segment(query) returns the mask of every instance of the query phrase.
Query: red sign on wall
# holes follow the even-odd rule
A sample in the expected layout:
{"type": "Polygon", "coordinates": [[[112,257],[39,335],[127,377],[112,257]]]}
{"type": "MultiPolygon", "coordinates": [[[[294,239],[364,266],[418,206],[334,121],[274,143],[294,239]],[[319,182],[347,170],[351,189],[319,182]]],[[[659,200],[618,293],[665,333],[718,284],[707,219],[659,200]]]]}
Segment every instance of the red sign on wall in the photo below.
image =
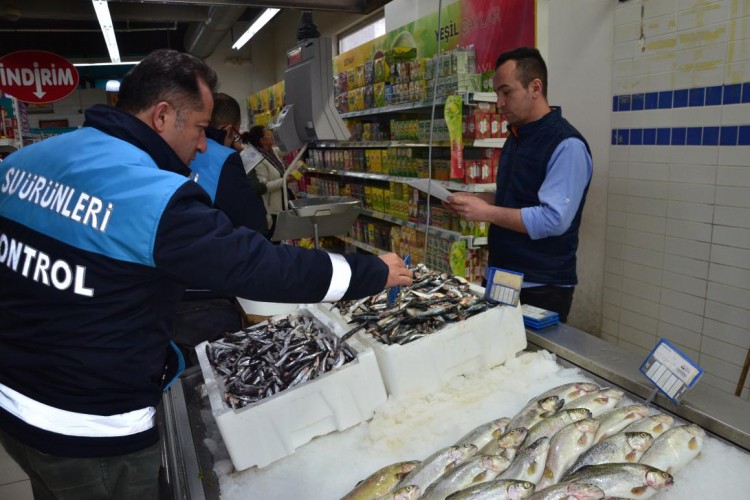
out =
{"type": "Polygon", "coordinates": [[[79,79],[78,71],[72,63],[57,55],[46,51],[27,50],[10,53],[0,58],[0,90],[15,97],[21,101],[29,103],[48,103],[60,100],[68,96],[78,87],[79,79]]]}

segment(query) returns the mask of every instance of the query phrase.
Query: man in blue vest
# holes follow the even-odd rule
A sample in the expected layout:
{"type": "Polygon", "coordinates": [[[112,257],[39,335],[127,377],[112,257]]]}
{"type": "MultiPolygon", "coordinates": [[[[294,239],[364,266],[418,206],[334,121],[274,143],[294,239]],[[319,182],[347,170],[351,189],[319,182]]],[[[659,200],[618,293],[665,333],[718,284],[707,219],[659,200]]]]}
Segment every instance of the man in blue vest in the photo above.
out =
{"type": "MultiPolygon", "coordinates": [[[[214,105],[210,123],[206,130],[206,151],[198,154],[190,164],[191,176],[211,197],[213,207],[224,212],[235,227],[245,227],[263,233],[268,231],[266,212],[262,198],[255,193],[247,179],[242,160],[238,152],[241,148],[239,130],[241,119],[240,103],[226,93],[214,93],[214,105]]],[[[188,289],[178,307],[172,338],[180,348],[189,367],[198,363],[194,347],[205,340],[214,340],[227,332],[236,332],[244,326],[244,313],[234,296],[210,290],[188,289]]]]}
{"type": "Polygon", "coordinates": [[[510,125],[510,135],[503,148],[497,174],[496,193],[460,193],[450,196],[447,205],[465,219],[490,222],[488,266],[524,273],[524,284],[520,298],[522,303],[536,306],[559,313],[561,322],[566,322],[571,307],[574,288],[577,283],[576,256],[581,215],[593,170],[589,147],[582,135],[562,117],[560,109],[550,107],[547,100],[547,67],[538,50],[530,47],[522,47],[501,54],[496,61],[496,70],[493,76],[493,87],[497,94],[497,105],[510,125]]]}
{"type": "Polygon", "coordinates": [[[398,255],[339,255],[284,245],[275,247],[260,233],[234,225],[225,213],[212,207],[208,193],[189,177],[188,166],[198,152],[206,152],[205,130],[210,123],[217,74],[199,59],[173,50],[157,50],[124,75],[117,109],[99,104],[87,110],[83,128],[19,149],[0,164],[0,443],[29,476],[35,498],[56,499],[102,498],[147,500],[159,498],[158,478],[161,458],[155,415],[163,390],[178,370],[170,359],[170,338],[176,307],[186,287],[211,289],[260,301],[306,303],[365,297],[392,286],[411,284],[411,273],[398,255]]]}

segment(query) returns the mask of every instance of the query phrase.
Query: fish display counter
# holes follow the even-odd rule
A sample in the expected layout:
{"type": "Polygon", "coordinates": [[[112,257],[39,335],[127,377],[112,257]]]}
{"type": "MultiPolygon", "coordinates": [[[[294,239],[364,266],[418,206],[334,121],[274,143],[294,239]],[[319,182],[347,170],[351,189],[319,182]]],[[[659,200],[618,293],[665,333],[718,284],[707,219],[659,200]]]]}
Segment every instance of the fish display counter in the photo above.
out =
{"type": "MultiPolygon", "coordinates": [[[[318,499],[361,498],[355,494],[358,483],[387,466],[413,467],[461,443],[466,447],[471,433],[486,426],[515,424],[536,416],[525,410],[540,397],[547,404],[562,404],[546,393],[552,388],[591,383],[610,390],[609,397],[596,397],[597,405],[612,398],[619,408],[630,408],[636,414],[653,392],[653,385],[637,370],[644,360],[630,352],[564,324],[538,331],[526,330],[528,348],[499,366],[453,377],[437,391],[420,396],[390,399],[379,408],[372,419],[340,432],[320,436],[268,466],[235,471],[214,420],[205,393],[203,377],[199,369],[190,369],[165,395],[159,412],[165,468],[165,481],[171,498],[210,499],[318,499]]],[[[675,472],[652,478],[641,486],[625,482],[627,496],[638,498],[677,499],[707,498],[746,499],[750,486],[750,403],[699,383],[677,405],[658,393],[647,409],[683,430],[691,450],[675,472]]],[[[595,447],[579,457],[577,463],[563,467],[571,477],[585,477],[587,485],[602,480],[602,490],[609,478],[649,470],[647,465],[635,464],[597,469],[586,468],[602,451],[595,447]]],[[[550,448],[550,438],[543,437],[516,454],[532,457],[538,448],[550,448]]],[[[587,422],[589,413],[566,409],[565,417],[587,422]]],[[[630,453],[641,457],[639,435],[634,431],[630,453]]],[[[488,470],[503,465],[503,459],[486,460],[480,465],[488,470]]],[[[612,405],[599,409],[592,407],[590,413],[616,410],[612,405]]],[[[648,462],[657,465],[661,459],[654,450],[648,462]]],[[[596,425],[602,431],[613,424],[600,422],[596,425]]],[[[545,433],[526,422],[540,437],[545,433]]],[[[581,425],[582,432],[597,432],[581,425]]],[[[503,446],[499,441],[482,445],[503,446]]],[[[622,439],[619,434],[604,439],[622,439]]],[[[572,395],[560,394],[560,401],[572,395]]]]}

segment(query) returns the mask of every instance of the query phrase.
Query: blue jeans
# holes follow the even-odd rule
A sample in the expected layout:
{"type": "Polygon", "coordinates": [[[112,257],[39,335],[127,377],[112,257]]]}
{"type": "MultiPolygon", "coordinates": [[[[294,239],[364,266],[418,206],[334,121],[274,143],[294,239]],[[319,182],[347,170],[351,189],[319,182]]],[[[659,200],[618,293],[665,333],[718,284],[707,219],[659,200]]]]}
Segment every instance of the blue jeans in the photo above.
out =
{"type": "Polygon", "coordinates": [[[159,487],[159,473],[161,462],[160,443],[145,449],[125,455],[95,458],[73,458],[48,455],[22,443],[0,429],[0,442],[9,454],[29,476],[35,500],[96,500],[100,499],[145,500],[156,500],[160,498],[159,487]]]}

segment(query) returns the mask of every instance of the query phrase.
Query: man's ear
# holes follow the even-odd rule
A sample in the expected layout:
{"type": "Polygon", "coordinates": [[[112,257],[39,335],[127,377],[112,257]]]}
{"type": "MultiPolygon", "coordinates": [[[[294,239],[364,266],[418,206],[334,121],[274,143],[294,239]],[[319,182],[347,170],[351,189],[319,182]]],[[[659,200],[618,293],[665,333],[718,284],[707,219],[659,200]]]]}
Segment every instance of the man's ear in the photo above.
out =
{"type": "Polygon", "coordinates": [[[535,95],[539,95],[539,96],[543,95],[543,85],[541,80],[537,78],[536,78],[531,81],[530,85],[530,89],[535,95]]]}
{"type": "Polygon", "coordinates": [[[171,110],[170,104],[164,101],[158,103],[152,108],[151,117],[152,125],[155,131],[159,133],[163,132],[167,127],[171,110]]]}

